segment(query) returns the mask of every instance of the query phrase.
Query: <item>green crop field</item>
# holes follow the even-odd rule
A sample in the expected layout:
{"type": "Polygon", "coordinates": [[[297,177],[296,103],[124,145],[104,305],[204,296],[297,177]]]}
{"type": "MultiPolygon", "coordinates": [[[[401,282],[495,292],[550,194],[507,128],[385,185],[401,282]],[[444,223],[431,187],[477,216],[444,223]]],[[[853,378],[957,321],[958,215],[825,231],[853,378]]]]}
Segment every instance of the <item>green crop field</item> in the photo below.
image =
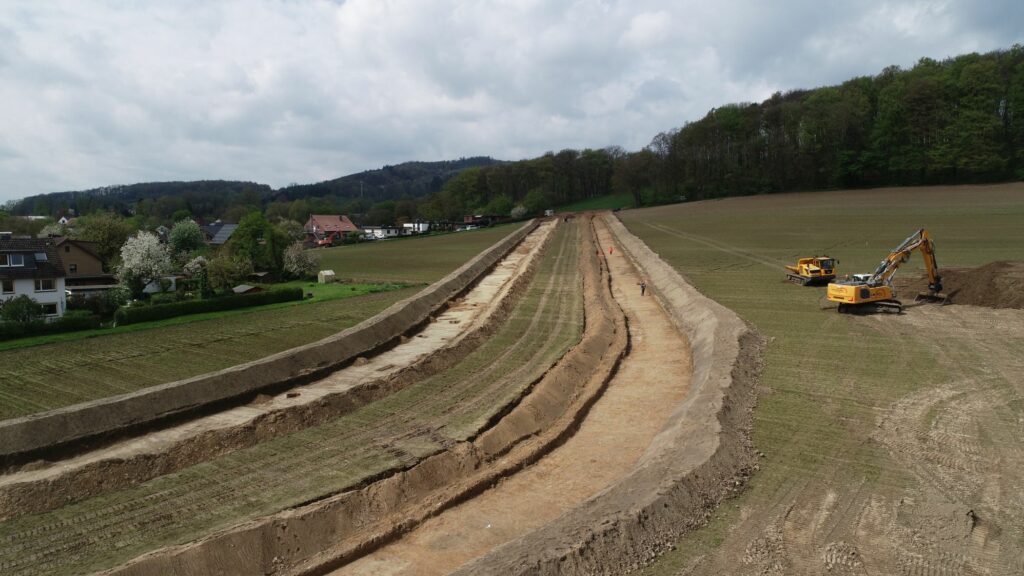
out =
{"type": "MultiPolygon", "coordinates": [[[[56,342],[0,351],[0,419],[16,417],[135,390],[228,367],[321,339],[358,323],[382,311],[391,304],[414,294],[419,287],[362,295],[380,287],[346,284],[319,287],[297,282],[316,296],[310,301],[204,315],[199,322],[190,317],[113,329],[113,334],[100,329],[91,337],[75,333],[45,337],[56,342]]],[[[439,279],[516,229],[513,225],[425,238],[415,238],[323,250],[322,268],[334,268],[341,278],[368,278],[386,282],[429,283],[439,279]]]]}
{"type": "MultiPolygon", "coordinates": [[[[966,326],[939,325],[938,331],[915,329],[925,313],[867,317],[840,315],[824,301],[825,288],[800,287],[784,281],[783,263],[793,263],[798,257],[825,254],[839,259],[839,274],[870,272],[890,250],[921,226],[932,232],[940,266],[974,267],[994,260],[1024,260],[1024,185],[852,191],[749,197],[636,210],[619,214],[627,226],[703,292],[741,315],[768,338],[762,393],[755,414],[753,441],[766,455],[745,492],[722,505],[708,526],[683,538],[676,549],[647,570],[647,574],[707,573],[738,569],[741,556],[750,568],[780,566],[804,573],[786,562],[800,556],[801,537],[823,546],[829,537],[839,540],[850,521],[831,508],[833,501],[849,508],[843,513],[856,520],[869,503],[914,501],[910,496],[927,484],[877,440],[879,421],[898,400],[949,380],[951,371],[973,378],[983,369],[985,386],[1013,395],[1014,373],[997,374],[983,366],[987,343],[952,342],[966,326]],[[833,533],[813,531],[815,513],[833,533]],[[965,357],[982,367],[955,368],[965,357]],[[763,550],[765,565],[753,551],[763,550]]],[[[990,351],[1005,359],[1024,352],[1019,335],[998,339],[990,351]]],[[[911,276],[924,270],[920,255],[914,255],[898,274],[911,276]]],[[[1014,414],[999,414],[1011,428],[1022,410],[1018,399],[1014,414]]],[[[906,560],[927,565],[927,552],[906,560]]],[[[935,490],[935,499],[948,497],[950,490],[935,490]]],[[[821,562],[822,553],[816,551],[806,562],[821,562]]],[[[951,306],[934,313],[943,314],[962,307],[951,306]]]]}
{"type": "Polygon", "coordinates": [[[330,422],[281,437],[169,474],[130,488],[114,491],[48,512],[0,522],[0,572],[7,574],[76,574],[110,567],[156,547],[188,541],[220,528],[334,494],[387,471],[411,465],[420,458],[475,435],[490,418],[518,396],[582,336],[583,309],[579,254],[578,224],[561,225],[544,254],[535,275],[511,314],[493,336],[450,370],[443,371],[330,422]]]}
{"type": "Polygon", "coordinates": [[[315,254],[320,258],[320,269],[333,269],[338,278],[364,280],[413,283],[422,282],[432,282],[442,277],[518,228],[522,224],[511,224],[435,236],[402,238],[315,250],[315,254]]]}

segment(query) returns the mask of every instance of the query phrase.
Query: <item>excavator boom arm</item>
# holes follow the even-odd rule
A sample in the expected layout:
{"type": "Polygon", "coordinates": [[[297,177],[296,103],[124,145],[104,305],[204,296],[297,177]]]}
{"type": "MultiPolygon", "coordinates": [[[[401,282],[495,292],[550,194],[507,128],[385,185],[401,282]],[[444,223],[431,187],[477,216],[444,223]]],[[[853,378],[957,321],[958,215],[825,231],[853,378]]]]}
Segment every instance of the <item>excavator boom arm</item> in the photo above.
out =
{"type": "Polygon", "coordinates": [[[914,250],[920,249],[924,258],[929,282],[929,288],[934,292],[941,291],[941,278],[938,273],[938,267],[934,249],[934,245],[926,229],[919,229],[896,248],[880,264],[867,283],[871,286],[880,286],[888,283],[901,265],[907,261],[914,250]]]}

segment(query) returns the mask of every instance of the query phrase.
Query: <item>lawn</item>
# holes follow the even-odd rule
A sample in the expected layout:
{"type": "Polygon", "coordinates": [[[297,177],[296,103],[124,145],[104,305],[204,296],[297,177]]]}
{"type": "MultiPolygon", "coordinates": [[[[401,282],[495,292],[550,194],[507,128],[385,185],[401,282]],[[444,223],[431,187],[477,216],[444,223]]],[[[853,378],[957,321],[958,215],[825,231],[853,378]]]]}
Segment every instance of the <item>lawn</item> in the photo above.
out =
{"type": "Polygon", "coordinates": [[[320,258],[320,269],[333,269],[339,279],[379,282],[429,283],[439,279],[476,255],[517,229],[522,224],[509,224],[475,230],[430,236],[385,240],[314,250],[314,254],[320,258]]]}
{"type": "MultiPolygon", "coordinates": [[[[677,547],[644,573],[651,575],[678,574],[685,566],[704,574],[735,566],[721,556],[743,554],[746,545],[771,549],[773,529],[791,548],[788,558],[797,557],[812,546],[795,542],[793,535],[813,531],[813,522],[800,526],[799,519],[820,517],[832,532],[813,533],[809,538],[838,538],[848,517],[856,518],[866,504],[884,508],[886,502],[902,502],[919,481],[874,439],[879,416],[910,394],[948,379],[941,346],[957,349],[956,343],[936,342],[933,334],[916,331],[905,317],[851,317],[837,314],[824,299],[825,288],[800,287],[785,282],[783,265],[803,256],[826,254],[839,259],[839,274],[870,272],[888,252],[919,227],[926,227],[934,237],[939,266],[974,266],[1000,259],[1021,259],[1024,242],[1024,185],[853,191],[762,196],[690,203],[620,213],[625,225],[706,294],[740,314],[768,338],[762,394],[755,412],[753,441],[766,455],[744,494],[722,505],[707,527],[682,538],[677,547]],[[841,502],[844,517],[828,507],[841,502]],[[720,546],[729,552],[714,556],[720,546]]],[[[917,274],[924,269],[919,255],[914,255],[898,274],[917,274]]],[[[993,386],[1013,388],[1006,375],[994,374],[993,386]]],[[[754,569],[759,559],[743,559],[754,569]]]]}

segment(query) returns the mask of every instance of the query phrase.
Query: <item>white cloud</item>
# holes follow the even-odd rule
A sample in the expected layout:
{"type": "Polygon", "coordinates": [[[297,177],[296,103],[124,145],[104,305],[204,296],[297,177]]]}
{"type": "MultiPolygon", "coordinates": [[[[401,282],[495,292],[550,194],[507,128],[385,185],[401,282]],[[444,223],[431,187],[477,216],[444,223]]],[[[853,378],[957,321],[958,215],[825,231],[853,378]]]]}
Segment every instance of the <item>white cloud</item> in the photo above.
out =
{"type": "Polygon", "coordinates": [[[730,101],[758,101],[775,90],[817,86],[876,71],[889,64],[909,65],[922,56],[938,57],[1007,46],[1020,39],[1021,8],[1008,0],[979,8],[967,0],[856,3],[791,0],[785,2],[612,0],[467,2],[398,0],[243,0],[142,3],[22,0],[0,3],[0,106],[5,117],[0,135],[0,200],[43,192],[149,180],[213,178],[250,179],[275,185],[315,181],[411,159],[431,160],[482,154],[513,160],[567,147],[644,146],[656,133],[701,117],[710,108],[730,101]]]}

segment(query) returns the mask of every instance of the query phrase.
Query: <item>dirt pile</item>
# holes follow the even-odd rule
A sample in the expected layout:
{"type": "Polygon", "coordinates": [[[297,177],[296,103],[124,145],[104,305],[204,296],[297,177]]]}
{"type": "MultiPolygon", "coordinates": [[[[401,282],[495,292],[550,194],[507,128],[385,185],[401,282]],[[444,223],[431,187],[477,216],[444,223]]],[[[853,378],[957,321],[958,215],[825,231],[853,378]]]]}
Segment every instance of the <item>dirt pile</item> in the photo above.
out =
{"type": "MultiPolygon", "coordinates": [[[[1007,308],[1024,309],[1024,261],[995,261],[976,268],[950,268],[941,270],[943,292],[949,296],[949,303],[997,308],[1007,308]]],[[[896,283],[898,293],[906,301],[919,292],[927,291],[927,278],[924,276],[900,278],[896,283]]]]}

